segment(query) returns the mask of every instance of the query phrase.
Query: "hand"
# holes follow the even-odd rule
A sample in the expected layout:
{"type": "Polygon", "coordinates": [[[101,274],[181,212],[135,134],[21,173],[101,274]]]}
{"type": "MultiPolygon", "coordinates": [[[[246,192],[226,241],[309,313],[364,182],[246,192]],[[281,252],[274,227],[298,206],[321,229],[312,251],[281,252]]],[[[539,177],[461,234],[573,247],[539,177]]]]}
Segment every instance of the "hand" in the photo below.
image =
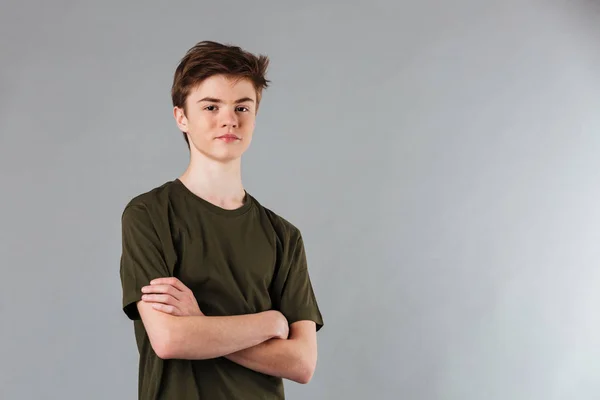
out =
{"type": "Polygon", "coordinates": [[[142,300],[147,303],[151,303],[154,309],[176,316],[203,316],[193,292],[178,279],[174,277],[160,278],[151,281],[149,286],[143,286],[142,291],[143,295],[142,300]]]}
{"type": "Polygon", "coordinates": [[[289,333],[289,325],[286,317],[280,312],[276,310],[270,310],[269,312],[273,314],[274,318],[274,323],[275,333],[274,338],[281,339],[288,339],[289,333]]]}

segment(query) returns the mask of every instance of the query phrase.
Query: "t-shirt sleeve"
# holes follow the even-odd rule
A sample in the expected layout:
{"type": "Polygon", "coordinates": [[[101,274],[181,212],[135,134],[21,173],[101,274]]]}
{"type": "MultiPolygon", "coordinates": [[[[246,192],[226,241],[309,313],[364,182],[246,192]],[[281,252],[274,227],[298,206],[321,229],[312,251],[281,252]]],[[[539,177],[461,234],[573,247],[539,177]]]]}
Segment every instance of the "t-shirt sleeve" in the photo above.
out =
{"type": "Polygon", "coordinates": [[[133,320],[140,319],[136,303],[141,300],[141,288],[149,284],[152,279],[169,276],[169,271],[167,267],[158,235],[146,208],[141,205],[128,205],[123,212],[121,221],[122,235],[122,251],[120,261],[120,274],[122,289],[122,304],[123,310],[129,319],[133,320]]]}
{"type": "Polygon", "coordinates": [[[288,243],[284,243],[284,256],[282,262],[286,264],[281,266],[283,271],[287,272],[286,277],[282,285],[279,310],[287,319],[290,324],[303,320],[310,320],[316,322],[316,330],[319,331],[323,325],[323,319],[316,298],[309,274],[304,244],[300,233],[297,231],[289,239],[288,243]]]}

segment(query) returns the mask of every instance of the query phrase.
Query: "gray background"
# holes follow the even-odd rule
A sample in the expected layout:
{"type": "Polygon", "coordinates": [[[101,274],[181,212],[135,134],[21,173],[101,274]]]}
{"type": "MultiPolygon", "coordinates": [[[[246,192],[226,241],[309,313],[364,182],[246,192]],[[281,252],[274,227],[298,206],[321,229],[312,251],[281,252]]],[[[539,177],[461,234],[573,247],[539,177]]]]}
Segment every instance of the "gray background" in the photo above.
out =
{"type": "Polygon", "coordinates": [[[269,77],[273,82],[261,104],[254,141],[244,160],[244,185],[261,201],[296,224],[305,235],[311,274],[327,326],[319,333],[319,363],[310,385],[286,384],[289,399],[600,399],[600,268],[600,190],[600,4],[592,1],[368,1],[360,4],[268,1],[236,2],[28,2],[3,0],[0,13],[0,263],[2,270],[0,297],[0,399],[134,399],[137,392],[137,356],[132,325],[122,312],[118,267],[120,252],[120,214],[129,198],[178,176],[188,164],[187,148],[171,116],[169,91],[173,72],[182,54],[197,41],[208,39],[233,43],[271,58],[269,77]]]}

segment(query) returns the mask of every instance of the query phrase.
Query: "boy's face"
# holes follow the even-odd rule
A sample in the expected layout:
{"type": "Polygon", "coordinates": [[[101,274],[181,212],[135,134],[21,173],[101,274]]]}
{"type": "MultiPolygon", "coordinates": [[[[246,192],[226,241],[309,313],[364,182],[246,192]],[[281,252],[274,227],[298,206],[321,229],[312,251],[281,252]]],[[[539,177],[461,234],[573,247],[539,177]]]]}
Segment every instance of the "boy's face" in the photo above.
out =
{"type": "Polygon", "coordinates": [[[251,81],[244,79],[238,79],[227,77],[223,75],[216,75],[206,79],[197,87],[191,91],[186,100],[186,114],[182,109],[175,107],[174,116],[179,127],[182,131],[187,132],[192,152],[197,152],[210,159],[222,162],[227,162],[239,159],[250,144],[255,124],[257,102],[255,89],[251,81]]]}

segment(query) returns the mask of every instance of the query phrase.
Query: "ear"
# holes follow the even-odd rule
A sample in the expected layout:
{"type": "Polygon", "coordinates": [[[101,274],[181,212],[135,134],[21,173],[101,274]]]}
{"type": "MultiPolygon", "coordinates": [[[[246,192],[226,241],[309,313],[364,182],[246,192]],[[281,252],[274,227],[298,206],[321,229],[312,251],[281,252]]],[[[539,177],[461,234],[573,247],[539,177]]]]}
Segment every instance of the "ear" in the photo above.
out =
{"type": "Polygon", "coordinates": [[[183,132],[187,132],[188,130],[188,122],[187,118],[183,109],[179,107],[174,107],[173,111],[173,115],[175,119],[177,125],[179,129],[183,132]]]}

